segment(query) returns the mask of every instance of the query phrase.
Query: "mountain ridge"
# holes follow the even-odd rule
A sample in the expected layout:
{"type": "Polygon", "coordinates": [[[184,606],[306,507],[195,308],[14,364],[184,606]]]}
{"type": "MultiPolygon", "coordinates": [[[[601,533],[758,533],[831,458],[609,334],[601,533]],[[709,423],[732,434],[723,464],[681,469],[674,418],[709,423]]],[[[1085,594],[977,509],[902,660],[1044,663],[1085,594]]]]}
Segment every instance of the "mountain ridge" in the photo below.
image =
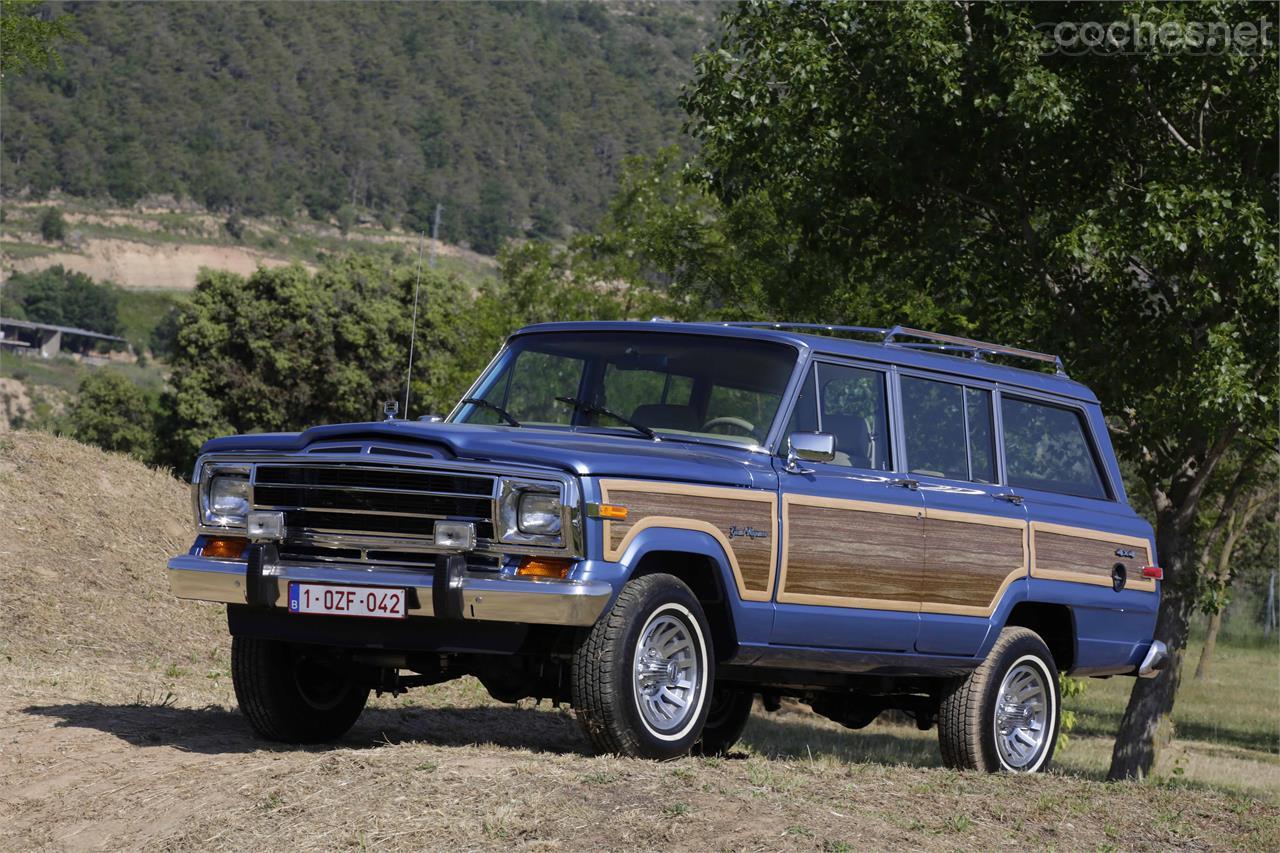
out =
{"type": "Polygon", "coordinates": [[[682,141],[679,87],[692,76],[692,56],[714,39],[717,4],[269,4],[170,4],[54,3],[53,11],[70,13],[85,41],[61,46],[63,67],[6,81],[0,121],[5,128],[0,177],[6,195],[41,197],[54,190],[85,198],[110,198],[125,206],[161,192],[191,198],[213,211],[276,216],[350,217],[360,210],[412,230],[427,229],[436,203],[446,205],[442,238],[491,255],[508,236],[559,238],[593,225],[600,217],[625,157],[682,141]]]}

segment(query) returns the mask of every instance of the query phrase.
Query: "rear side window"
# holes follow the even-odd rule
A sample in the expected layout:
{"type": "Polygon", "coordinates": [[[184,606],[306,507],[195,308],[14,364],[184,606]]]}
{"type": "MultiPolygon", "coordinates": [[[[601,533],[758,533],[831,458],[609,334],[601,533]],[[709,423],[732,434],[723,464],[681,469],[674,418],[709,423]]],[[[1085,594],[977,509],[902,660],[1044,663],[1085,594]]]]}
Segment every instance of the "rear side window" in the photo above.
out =
{"type": "Polygon", "coordinates": [[[1090,444],[1081,413],[1075,410],[1004,396],[1001,401],[1007,474],[1010,486],[1040,490],[1094,499],[1107,499],[1108,494],[1099,470],[1096,456],[1090,444]]]}
{"type": "Polygon", "coordinates": [[[904,439],[909,472],[934,477],[981,483],[991,483],[995,480],[989,391],[940,381],[904,376],[901,382],[904,439]]]}

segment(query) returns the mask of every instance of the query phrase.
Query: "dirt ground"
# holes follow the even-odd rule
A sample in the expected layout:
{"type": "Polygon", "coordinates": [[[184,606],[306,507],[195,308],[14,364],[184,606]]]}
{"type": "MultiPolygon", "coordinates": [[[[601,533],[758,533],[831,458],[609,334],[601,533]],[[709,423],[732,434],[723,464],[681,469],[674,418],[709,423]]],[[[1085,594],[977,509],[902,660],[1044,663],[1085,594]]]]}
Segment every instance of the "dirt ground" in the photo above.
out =
{"type": "Polygon", "coordinates": [[[246,247],[209,245],[197,243],[150,243],[119,239],[87,238],[79,251],[58,251],[29,258],[12,260],[8,264],[14,271],[27,272],[42,270],[54,265],[85,274],[98,281],[112,281],[131,288],[156,289],[193,289],[202,268],[225,270],[246,276],[260,268],[287,265],[289,261],[246,247]]]}
{"type": "Polygon", "coordinates": [[[564,850],[825,850],[1048,848],[1072,850],[1280,849],[1280,808],[1261,800],[1191,785],[1110,785],[1062,772],[1031,778],[995,777],[940,770],[933,741],[889,724],[851,734],[796,707],[754,716],[740,750],[727,759],[687,759],[663,764],[589,755],[570,712],[547,707],[496,705],[470,679],[375,702],[341,744],[321,747],[285,747],[256,740],[235,708],[221,608],[172,600],[164,578],[164,557],[187,546],[188,500],[185,488],[166,474],[62,439],[18,431],[0,437],[0,716],[0,850],[509,849],[564,850]],[[866,760],[880,746],[894,761],[866,760]]]}

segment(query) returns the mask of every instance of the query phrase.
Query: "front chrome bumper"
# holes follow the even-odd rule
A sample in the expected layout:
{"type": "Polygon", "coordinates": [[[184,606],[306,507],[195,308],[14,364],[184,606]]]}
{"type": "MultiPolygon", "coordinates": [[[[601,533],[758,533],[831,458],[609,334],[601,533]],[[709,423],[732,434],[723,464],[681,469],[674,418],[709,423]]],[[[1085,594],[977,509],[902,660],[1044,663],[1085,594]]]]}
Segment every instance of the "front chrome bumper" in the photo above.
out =
{"type": "MultiPolygon", "coordinates": [[[[465,619],[575,626],[593,625],[613,595],[611,585],[601,581],[561,581],[525,579],[465,573],[449,589],[458,614],[465,619]]],[[[412,591],[409,616],[435,616],[432,575],[422,571],[381,567],[342,567],[290,563],[264,566],[262,581],[275,588],[274,607],[285,609],[290,581],[400,588],[412,591]]],[[[179,598],[236,604],[249,604],[246,562],[183,555],[168,560],[171,592],[179,598]]]]}
{"type": "Polygon", "coordinates": [[[1143,678],[1154,678],[1164,669],[1169,659],[1167,647],[1163,642],[1154,639],[1136,674],[1143,678]]]}

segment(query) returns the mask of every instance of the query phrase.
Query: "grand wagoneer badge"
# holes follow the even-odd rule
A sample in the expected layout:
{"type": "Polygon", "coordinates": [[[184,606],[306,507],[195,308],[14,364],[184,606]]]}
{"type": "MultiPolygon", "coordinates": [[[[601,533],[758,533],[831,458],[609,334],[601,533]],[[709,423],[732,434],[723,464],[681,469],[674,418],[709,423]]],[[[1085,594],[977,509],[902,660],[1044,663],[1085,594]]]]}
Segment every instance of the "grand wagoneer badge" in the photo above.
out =
{"type": "Polygon", "coordinates": [[[767,537],[768,533],[749,526],[745,527],[730,526],[728,533],[729,539],[744,537],[752,538],[754,539],[767,537]]]}

